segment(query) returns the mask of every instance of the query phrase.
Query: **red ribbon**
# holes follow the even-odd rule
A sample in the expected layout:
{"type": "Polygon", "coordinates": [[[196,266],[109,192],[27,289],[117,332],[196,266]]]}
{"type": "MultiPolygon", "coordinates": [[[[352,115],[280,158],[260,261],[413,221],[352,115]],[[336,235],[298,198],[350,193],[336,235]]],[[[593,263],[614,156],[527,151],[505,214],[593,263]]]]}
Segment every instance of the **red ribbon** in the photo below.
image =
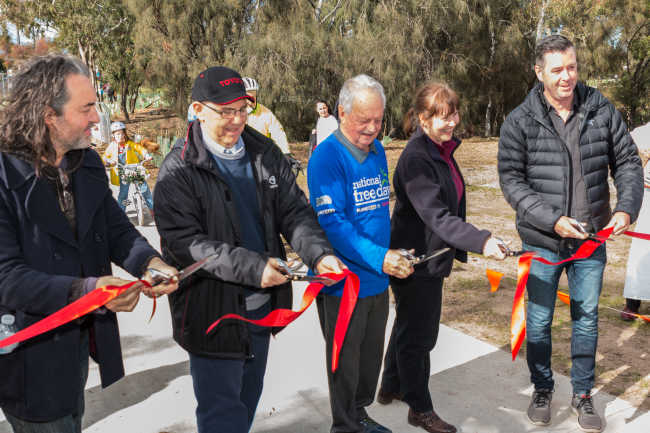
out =
{"type": "MultiPolygon", "coordinates": [[[[524,294],[532,260],[535,260],[548,265],[556,266],[567,262],[590,257],[597,248],[609,239],[614,228],[608,228],[600,231],[595,235],[598,241],[590,240],[585,241],[576,252],[570,257],[556,263],[551,262],[541,257],[537,256],[532,252],[523,254],[519,259],[518,266],[518,275],[517,286],[513,302],[513,306],[511,320],[511,345],[512,359],[514,361],[523,342],[526,330],[525,319],[524,294]]],[[[622,233],[628,236],[646,240],[650,240],[650,234],[628,231],[622,233]]]]}
{"type": "Polygon", "coordinates": [[[137,280],[121,286],[103,286],[95,289],[81,298],[28,327],[17,332],[11,336],[0,341],[0,348],[16,343],[22,342],[61,326],[89,313],[103,306],[120,295],[135,284],[140,283],[150,287],[148,282],[141,280],[137,280]]]}
{"type": "MultiPolygon", "coordinates": [[[[641,319],[646,322],[650,323],[650,317],[629,311],[624,311],[614,308],[607,306],[602,307],[621,313],[627,314],[641,319]]],[[[570,305],[570,297],[567,293],[560,291],[557,292],[558,297],[561,301],[567,305],[570,305]]]]}
{"type": "MultiPolygon", "coordinates": [[[[345,278],[345,281],[336,323],[332,351],[332,372],[336,371],[341,348],[343,344],[352,313],[357,302],[359,291],[359,279],[357,275],[346,269],[340,274],[327,273],[320,276],[329,278],[335,281],[339,281],[345,278]]],[[[283,327],[288,325],[298,318],[312,303],[320,291],[323,289],[324,285],[318,282],[313,282],[308,285],[303,295],[301,307],[297,312],[289,309],[278,309],[271,311],[268,315],[261,319],[255,320],[246,318],[236,314],[227,314],[216,320],[206,331],[207,335],[224,320],[229,319],[236,319],[260,326],[271,327],[283,327]]]]}

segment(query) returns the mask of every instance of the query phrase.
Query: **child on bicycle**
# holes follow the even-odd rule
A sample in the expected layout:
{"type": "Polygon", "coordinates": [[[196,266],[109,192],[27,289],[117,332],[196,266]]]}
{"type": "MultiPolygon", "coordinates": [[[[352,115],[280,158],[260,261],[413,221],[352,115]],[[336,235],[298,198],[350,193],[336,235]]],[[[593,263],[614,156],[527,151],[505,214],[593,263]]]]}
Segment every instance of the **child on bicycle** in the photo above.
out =
{"type": "MultiPolygon", "coordinates": [[[[145,148],[141,145],[134,142],[128,137],[124,123],[120,122],[112,122],[111,128],[112,139],[104,154],[103,159],[107,167],[110,167],[110,180],[112,184],[120,187],[117,201],[120,207],[124,210],[126,206],[125,202],[128,196],[130,182],[126,182],[120,178],[118,167],[120,165],[135,164],[152,159],[145,148]]],[[[139,183],[140,190],[153,219],[153,198],[147,182],[144,180],[139,183]]]]}

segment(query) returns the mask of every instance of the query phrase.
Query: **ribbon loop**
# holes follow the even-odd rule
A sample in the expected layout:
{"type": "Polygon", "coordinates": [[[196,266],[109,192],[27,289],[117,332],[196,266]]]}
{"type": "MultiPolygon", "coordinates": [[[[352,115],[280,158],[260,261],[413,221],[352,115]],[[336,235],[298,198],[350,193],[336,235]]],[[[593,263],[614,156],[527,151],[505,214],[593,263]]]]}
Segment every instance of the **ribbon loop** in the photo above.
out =
{"type": "MultiPolygon", "coordinates": [[[[332,354],[332,372],[336,371],[340,353],[351,317],[357,301],[359,292],[359,279],[357,275],[346,269],[340,274],[327,273],[318,276],[331,279],[335,281],[339,281],[345,278],[345,281],[336,323],[335,327],[332,354]]],[[[234,319],[243,321],[260,326],[271,327],[283,327],[288,325],[301,316],[304,311],[311,305],[313,301],[323,288],[324,284],[316,281],[309,284],[303,295],[301,307],[297,312],[289,309],[277,309],[272,311],[262,319],[252,320],[236,314],[227,314],[221,317],[209,326],[205,333],[207,334],[214,330],[223,320],[234,319]]]]}

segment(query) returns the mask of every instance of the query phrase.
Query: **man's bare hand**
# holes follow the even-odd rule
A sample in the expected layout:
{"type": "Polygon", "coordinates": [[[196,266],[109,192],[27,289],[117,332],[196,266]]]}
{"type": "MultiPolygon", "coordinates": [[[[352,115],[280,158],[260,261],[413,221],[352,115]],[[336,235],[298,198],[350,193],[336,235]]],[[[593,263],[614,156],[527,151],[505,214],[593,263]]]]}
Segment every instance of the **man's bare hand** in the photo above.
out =
{"type": "Polygon", "coordinates": [[[415,271],[406,257],[399,252],[401,251],[394,249],[389,249],[385,256],[382,269],[384,273],[399,278],[406,278],[415,271]]]}
{"type": "MultiPolygon", "coordinates": [[[[149,269],[154,269],[169,276],[173,276],[179,273],[177,269],[168,265],[158,257],[153,257],[147,265],[147,270],[143,276],[142,279],[153,285],[155,282],[154,278],[149,271],[149,269]]],[[[153,287],[143,287],[142,292],[147,296],[151,298],[171,293],[178,288],[178,281],[176,276],[167,283],[161,283],[153,287]]]]}
{"type": "Polygon", "coordinates": [[[620,235],[628,229],[630,225],[630,217],[627,213],[618,211],[614,214],[609,222],[605,227],[606,228],[614,227],[613,235],[620,235]]]}
{"type": "Polygon", "coordinates": [[[337,257],[333,255],[327,255],[320,260],[316,266],[316,270],[318,274],[331,273],[339,274],[343,272],[344,269],[347,269],[347,266],[337,257]]]}
{"type": "Polygon", "coordinates": [[[566,216],[562,216],[556,223],[554,228],[555,232],[563,238],[587,239],[588,233],[585,231],[580,222],[572,218],[566,216]]]}
{"type": "Polygon", "coordinates": [[[286,275],[282,273],[282,269],[275,258],[269,258],[263,271],[260,287],[266,288],[279,285],[287,282],[288,280],[286,275]]]}
{"type": "MultiPolygon", "coordinates": [[[[142,283],[138,283],[133,285],[119,296],[105,304],[106,308],[114,312],[129,312],[133,310],[137,304],[139,300],[140,293],[142,289],[142,283]]],[[[95,288],[97,288],[109,285],[116,286],[121,286],[129,283],[130,281],[111,276],[104,276],[97,279],[95,288]]]]}

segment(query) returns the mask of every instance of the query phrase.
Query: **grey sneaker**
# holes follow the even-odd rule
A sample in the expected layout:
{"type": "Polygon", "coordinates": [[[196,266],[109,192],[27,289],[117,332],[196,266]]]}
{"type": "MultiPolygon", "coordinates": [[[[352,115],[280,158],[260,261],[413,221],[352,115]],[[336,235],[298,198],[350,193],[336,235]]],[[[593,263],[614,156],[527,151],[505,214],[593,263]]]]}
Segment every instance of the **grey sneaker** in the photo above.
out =
{"type": "Polygon", "coordinates": [[[531,402],[528,408],[527,415],[530,422],[535,425],[542,426],[546,426],[550,424],[551,416],[551,403],[553,390],[544,389],[534,390],[531,400],[531,402]]]}
{"type": "Polygon", "coordinates": [[[600,417],[594,410],[592,398],[589,394],[574,394],[571,403],[572,408],[578,417],[578,425],[581,430],[585,432],[590,432],[597,433],[602,431],[602,422],[600,417]]]}

